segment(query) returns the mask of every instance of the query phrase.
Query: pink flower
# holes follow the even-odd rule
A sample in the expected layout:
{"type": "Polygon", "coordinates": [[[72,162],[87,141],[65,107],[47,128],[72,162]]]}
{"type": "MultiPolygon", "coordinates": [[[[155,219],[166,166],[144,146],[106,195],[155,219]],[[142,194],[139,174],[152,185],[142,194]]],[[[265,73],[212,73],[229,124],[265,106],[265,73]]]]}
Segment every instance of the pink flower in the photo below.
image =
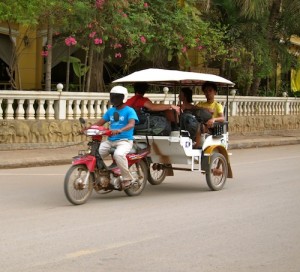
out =
{"type": "Polygon", "coordinates": [[[121,53],[115,53],[115,58],[121,58],[122,57],[121,53]]]}
{"type": "Polygon", "coordinates": [[[43,57],[47,57],[48,55],[48,51],[41,51],[41,56],[43,57]]]}
{"type": "Polygon", "coordinates": [[[94,37],[96,34],[96,32],[91,32],[89,35],[90,38],[94,38],[94,37]]]}
{"type": "Polygon", "coordinates": [[[102,9],[104,4],[105,0],[96,0],[96,3],[95,4],[97,9],[102,9]]]}
{"type": "Polygon", "coordinates": [[[146,43],[146,38],[143,36],[141,36],[140,39],[143,44],[146,43]]]}
{"type": "Polygon", "coordinates": [[[48,44],[47,47],[47,49],[51,49],[52,47],[52,45],[48,44]]]}
{"type": "Polygon", "coordinates": [[[196,48],[199,50],[200,50],[204,47],[200,45],[196,48]]]}
{"type": "Polygon", "coordinates": [[[78,44],[77,43],[76,39],[74,37],[70,36],[65,39],[65,44],[70,47],[71,46],[78,44]]]}
{"type": "Polygon", "coordinates": [[[183,53],[187,52],[187,47],[185,46],[181,49],[183,53]]]}
{"type": "Polygon", "coordinates": [[[95,38],[94,40],[94,44],[98,45],[103,43],[103,40],[100,38],[95,38]]]}
{"type": "Polygon", "coordinates": [[[114,44],[113,48],[115,49],[120,48],[122,48],[122,45],[120,44],[116,44],[118,43],[114,44]]]}
{"type": "Polygon", "coordinates": [[[149,5],[146,1],[144,4],[145,9],[146,8],[150,7],[149,6],[149,5]]]}

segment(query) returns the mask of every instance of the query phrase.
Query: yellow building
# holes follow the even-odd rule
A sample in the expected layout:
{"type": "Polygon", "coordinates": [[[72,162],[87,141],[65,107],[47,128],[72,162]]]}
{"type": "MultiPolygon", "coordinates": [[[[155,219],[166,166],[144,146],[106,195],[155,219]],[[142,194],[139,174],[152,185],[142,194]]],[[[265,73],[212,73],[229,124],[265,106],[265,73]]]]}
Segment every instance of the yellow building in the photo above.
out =
{"type": "Polygon", "coordinates": [[[41,32],[34,29],[31,29],[17,25],[12,25],[11,32],[6,24],[2,23],[0,25],[0,58],[1,60],[0,89],[8,85],[9,76],[7,75],[6,68],[12,65],[14,68],[14,75],[15,82],[14,82],[16,89],[25,90],[42,90],[43,62],[43,58],[41,54],[43,42],[43,36],[41,32]],[[14,66],[14,59],[16,60],[14,66]]]}

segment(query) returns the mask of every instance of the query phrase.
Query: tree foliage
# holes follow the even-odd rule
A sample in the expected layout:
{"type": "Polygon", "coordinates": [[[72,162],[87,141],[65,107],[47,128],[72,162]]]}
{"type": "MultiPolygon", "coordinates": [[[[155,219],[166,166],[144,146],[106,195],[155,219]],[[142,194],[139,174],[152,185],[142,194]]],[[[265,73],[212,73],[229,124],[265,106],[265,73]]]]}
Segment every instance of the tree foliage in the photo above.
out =
{"type": "Polygon", "coordinates": [[[221,69],[221,74],[235,81],[244,94],[257,94],[261,80],[272,79],[279,63],[283,72],[288,71],[296,62],[296,58],[289,51],[291,35],[300,35],[300,0],[208,0],[204,1],[190,0],[181,1],[147,0],[68,0],[64,1],[56,0],[14,0],[0,1],[0,21],[9,23],[13,22],[28,26],[37,26],[48,29],[47,53],[46,86],[51,86],[51,69],[52,49],[56,46],[65,46],[65,39],[72,36],[78,42],[73,46],[85,52],[85,58],[80,60],[80,65],[76,70],[82,81],[82,90],[103,91],[105,87],[103,80],[105,65],[110,63],[119,68],[113,78],[136,68],[136,63],[140,64],[142,59],[148,66],[168,68],[179,68],[179,59],[184,60],[182,68],[188,70],[191,65],[188,53],[190,49],[197,51],[205,66],[213,64],[221,69]]]}

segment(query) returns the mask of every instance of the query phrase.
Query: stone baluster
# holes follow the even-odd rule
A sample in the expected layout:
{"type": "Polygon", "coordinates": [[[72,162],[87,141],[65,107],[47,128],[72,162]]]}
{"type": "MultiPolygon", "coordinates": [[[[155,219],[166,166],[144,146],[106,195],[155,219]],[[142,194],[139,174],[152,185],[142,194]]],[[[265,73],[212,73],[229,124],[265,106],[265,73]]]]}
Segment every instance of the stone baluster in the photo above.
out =
{"type": "Polygon", "coordinates": [[[110,106],[110,102],[109,101],[107,106],[107,101],[103,100],[102,99],[101,106],[101,116],[103,116],[111,105],[110,106]]]}
{"type": "Polygon", "coordinates": [[[16,119],[25,119],[25,115],[24,104],[25,99],[18,99],[17,101],[18,105],[16,111],[16,119]]]}
{"type": "Polygon", "coordinates": [[[87,107],[87,100],[82,100],[80,104],[81,104],[81,117],[85,118],[85,120],[88,116],[87,107]]]}
{"type": "Polygon", "coordinates": [[[8,119],[14,119],[14,111],[12,105],[14,101],[14,99],[7,99],[7,106],[5,114],[7,120],[8,119]]]}
{"type": "Polygon", "coordinates": [[[246,109],[245,115],[248,116],[252,115],[251,114],[251,102],[248,102],[248,101],[244,104],[246,105],[245,109],[246,109]]]}
{"type": "Polygon", "coordinates": [[[0,98],[0,119],[3,119],[3,114],[2,105],[1,107],[3,99],[0,98]]]}
{"type": "Polygon", "coordinates": [[[66,104],[67,110],[66,115],[66,119],[71,120],[73,120],[74,116],[73,118],[74,115],[73,108],[72,109],[73,100],[67,100],[67,106],[66,104]]]}
{"type": "Polygon", "coordinates": [[[296,115],[300,114],[300,105],[298,104],[296,103],[298,102],[289,102],[289,110],[290,108],[289,113],[295,115],[296,115]]]}
{"type": "Polygon", "coordinates": [[[95,100],[92,99],[88,101],[88,118],[90,119],[94,119],[95,117],[95,111],[94,106],[95,100]]]}
{"type": "Polygon", "coordinates": [[[251,101],[252,102],[248,102],[248,115],[251,116],[252,116],[254,112],[253,107],[253,102],[251,101]]]}
{"type": "Polygon", "coordinates": [[[38,121],[39,120],[45,119],[45,111],[44,107],[45,99],[39,99],[38,102],[37,117],[38,121]]]}
{"type": "Polygon", "coordinates": [[[78,120],[81,116],[80,103],[82,102],[79,100],[74,100],[74,107],[73,111],[74,115],[73,115],[75,120],[78,120]]]}
{"type": "Polygon", "coordinates": [[[261,102],[257,102],[256,105],[256,107],[257,115],[261,115],[262,109],[262,103],[261,102]]]}
{"type": "Polygon", "coordinates": [[[96,119],[100,118],[101,114],[101,104],[99,100],[97,99],[96,98],[94,106],[95,108],[94,107],[95,113],[95,119],[96,119]]]}
{"type": "Polygon", "coordinates": [[[268,103],[266,102],[264,102],[264,112],[261,114],[265,115],[268,115],[268,103]]]}
{"type": "Polygon", "coordinates": [[[33,99],[28,99],[27,102],[28,100],[28,105],[26,111],[26,119],[31,120],[35,119],[35,111],[33,105],[35,100],[33,99]]]}
{"type": "Polygon", "coordinates": [[[48,100],[47,102],[46,117],[46,118],[50,120],[55,119],[55,113],[53,105],[54,105],[54,100],[48,100]]]}
{"type": "Polygon", "coordinates": [[[241,111],[241,107],[239,106],[241,106],[241,102],[239,101],[235,102],[236,104],[236,115],[239,116],[241,111]]]}
{"type": "Polygon", "coordinates": [[[241,102],[241,116],[244,116],[246,112],[245,108],[246,106],[245,102],[241,102]]]}
{"type": "Polygon", "coordinates": [[[269,104],[267,101],[266,104],[265,115],[270,115],[269,104]]]}
{"type": "Polygon", "coordinates": [[[258,116],[258,106],[260,104],[254,101],[252,103],[252,115],[256,116],[257,114],[258,116]]]}
{"type": "Polygon", "coordinates": [[[279,114],[282,115],[284,114],[284,103],[282,102],[278,102],[279,104],[279,114]]]}
{"type": "Polygon", "coordinates": [[[279,113],[279,109],[278,105],[279,107],[278,102],[275,102],[274,105],[274,110],[273,115],[278,115],[279,113]]]}

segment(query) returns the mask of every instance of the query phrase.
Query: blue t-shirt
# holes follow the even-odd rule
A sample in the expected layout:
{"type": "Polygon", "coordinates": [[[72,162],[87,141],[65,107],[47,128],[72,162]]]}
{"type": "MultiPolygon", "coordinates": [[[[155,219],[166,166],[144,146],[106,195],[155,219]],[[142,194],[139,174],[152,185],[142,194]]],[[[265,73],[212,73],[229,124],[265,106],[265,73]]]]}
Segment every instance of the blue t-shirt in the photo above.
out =
{"type": "MultiPolygon", "coordinates": [[[[120,110],[114,107],[110,108],[103,116],[103,118],[106,122],[110,122],[110,129],[112,130],[116,130],[121,129],[127,125],[130,119],[135,119],[136,122],[140,121],[139,120],[136,113],[134,109],[128,106],[126,106],[120,110]],[[116,111],[119,115],[119,120],[117,121],[114,120],[114,114],[116,111]]],[[[133,139],[134,128],[129,129],[131,130],[122,131],[120,134],[114,135],[108,138],[109,140],[114,141],[122,139],[134,140],[133,139]]]]}

